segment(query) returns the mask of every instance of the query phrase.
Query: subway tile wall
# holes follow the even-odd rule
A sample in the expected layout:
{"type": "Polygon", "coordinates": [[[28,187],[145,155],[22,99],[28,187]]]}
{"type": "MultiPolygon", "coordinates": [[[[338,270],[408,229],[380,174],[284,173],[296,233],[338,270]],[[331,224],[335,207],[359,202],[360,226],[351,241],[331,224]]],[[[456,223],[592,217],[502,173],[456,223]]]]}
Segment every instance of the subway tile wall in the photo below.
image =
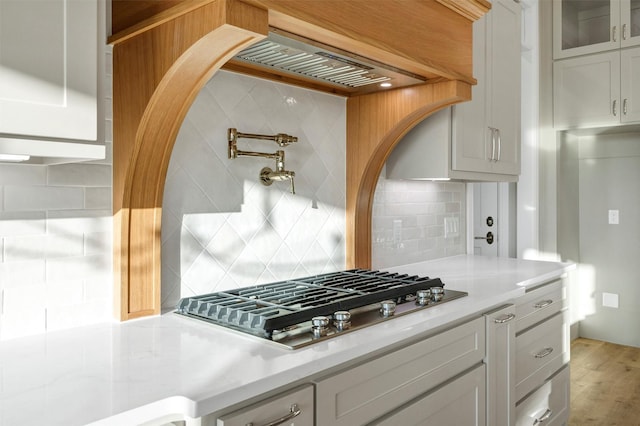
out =
{"type": "Polygon", "coordinates": [[[375,193],[372,217],[372,268],[382,268],[466,253],[466,187],[465,183],[403,180],[389,180],[385,178],[383,173],[379,179],[375,193]]]}
{"type": "MultiPolygon", "coordinates": [[[[107,158],[101,161],[53,165],[37,165],[0,163],[0,340],[8,340],[12,338],[112,320],[112,274],[111,151],[111,91],[107,89],[105,107],[105,138],[107,146],[107,158]]],[[[106,80],[111,81],[111,51],[106,52],[106,80]]]]}

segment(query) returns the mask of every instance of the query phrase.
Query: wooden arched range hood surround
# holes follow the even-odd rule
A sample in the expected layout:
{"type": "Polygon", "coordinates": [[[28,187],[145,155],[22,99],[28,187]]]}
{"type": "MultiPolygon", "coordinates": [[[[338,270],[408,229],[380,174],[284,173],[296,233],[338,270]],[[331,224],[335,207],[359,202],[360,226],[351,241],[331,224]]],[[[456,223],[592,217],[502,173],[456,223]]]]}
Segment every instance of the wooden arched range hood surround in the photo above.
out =
{"type": "Polygon", "coordinates": [[[213,74],[241,50],[266,37],[270,27],[302,36],[423,77],[426,83],[412,87],[349,97],[347,101],[347,262],[349,267],[370,267],[371,202],[379,174],[391,149],[405,133],[424,117],[441,108],[470,98],[472,84],[472,23],[488,11],[489,5],[485,0],[324,0],[320,1],[278,0],[112,0],[113,87],[113,165],[115,315],[122,320],[160,313],[161,242],[160,238],[163,189],[170,156],[179,128],[196,95],[213,74]]]}

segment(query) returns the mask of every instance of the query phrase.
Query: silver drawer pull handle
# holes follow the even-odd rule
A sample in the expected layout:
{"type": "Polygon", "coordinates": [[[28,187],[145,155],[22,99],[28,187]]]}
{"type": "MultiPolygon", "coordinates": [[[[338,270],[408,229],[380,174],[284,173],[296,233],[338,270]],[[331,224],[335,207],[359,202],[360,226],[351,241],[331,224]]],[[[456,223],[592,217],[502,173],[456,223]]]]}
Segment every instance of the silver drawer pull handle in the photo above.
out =
{"type": "MultiPolygon", "coordinates": [[[[289,420],[294,418],[301,414],[301,411],[297,404],[294,403],[290,408],[290,413],[282,417],[265,424],[262,426],[275,426],[280,425],[284,423],[289,420]]],[[[245,424],[247,426],[254,426],[253,422],[245,424]]]]}
{"type": "Polygon", "coordinates": [[[537,420],[536,418],[533,424],[535,426],[540,424],[544,422],[550,418],[552,414],[552,410],[551,409],[547,409],[543,415],[539,418],[537,420]]]}
{"type": "Polygon", "coordinates": [[[509,313],[511,314],[504,314],[494,319],[494,322],[500,324],[508,322],[514,319],[515,318],[515,314],[509,313]]]}
{"type": "Polygon", "coordinates": [[[535,355],[535,358],[543,358],[549,355],[553,352],[553,348],[549,347],[548,347],[543,350],[535,355]]]}
{"type": "Polygon", "coordinates": [[[534,305],[534,308],[539,309],[546,307],[552,304],[553,302],[553,300],[547,299],[549,300],[544,300],[539,302],[534,305]]]}

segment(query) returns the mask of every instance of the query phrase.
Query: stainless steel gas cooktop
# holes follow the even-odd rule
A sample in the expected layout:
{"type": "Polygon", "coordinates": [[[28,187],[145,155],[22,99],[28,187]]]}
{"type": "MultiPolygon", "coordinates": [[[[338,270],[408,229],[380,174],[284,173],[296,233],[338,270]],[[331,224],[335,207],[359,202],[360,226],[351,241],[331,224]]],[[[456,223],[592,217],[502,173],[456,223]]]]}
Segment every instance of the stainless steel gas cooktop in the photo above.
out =
{"type": "Polygon", "coordinates": [[[250,335],[294,349],[419,310],[438,305],[467,295],[468,293],[446,289],[440,279],[360,269],[342,271],[248,287],[228,291],[183,298],[177,305],[177,313],[250,335]]]}

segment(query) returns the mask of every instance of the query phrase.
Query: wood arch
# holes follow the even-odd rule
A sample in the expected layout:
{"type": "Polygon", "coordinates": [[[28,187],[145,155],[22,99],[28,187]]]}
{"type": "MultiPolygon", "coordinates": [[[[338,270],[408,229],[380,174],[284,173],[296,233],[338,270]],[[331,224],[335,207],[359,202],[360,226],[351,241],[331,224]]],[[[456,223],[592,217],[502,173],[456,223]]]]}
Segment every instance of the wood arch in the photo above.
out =
{"type": "MultiPolygon", "coordinates": [[[[427,84],[404,89],[352,97],[347,100],[347,260],[349,266],[370,267],[371,235],[371,203],[379,173],[389,153],[400,138],[422,118],[450,104],[470,99],[471,75],[471,19],[458,11],[465,2],[439,0],[456,6],[443,6],[438,3],[415,1],[416,6],[432,8],[434,12],[415,14],[418,19],[429,19],[422,27],[432,29],[427,35],[431,42],[413,46],[415,55],[424,55],[425,46],[431,48],[438,39],[447,44],[447,55],[439,54],[437,62],[424,59],[412,61],[412,51],[404,52],[372,37],[388,33],[382,30],[372,32],[362,8],[368,9],[370,19],[380,21],[379,11],[366,0],[350,12],[324,7],[326,2],[292,2],[284,0],[179,0],[163,2],[114,0],[123,4],[119,11],[131,6],[143,19],[122,18],[119,32],[108,40],[113,46],[113,171],[115,316],[123,320],[160,313],[161,237],[162,199],[167,168],[178,131],[189,108],[201,88],[219,68],[240,50],[266,36],[270,25],[328,43],[335,42],[347,50],[360,51],[371,45],[367,52],[371,58],[424,73],[428,80],[427,84]],[[340,20],[362,23],[369,34],[358,34],[355,28],[345,29],[340,20]],[[328,10],[335,14],[337,22],[332,25],[328,10]]],[[[487,7],[485,0],[466,0],[472,15],[477,18],[487,7]]],[[[391,22],[388,28],[392,37],[394,28],[413,26],[391,22]]],[[[346,5],[353,6],[358,0],[348,2],[334,1],[336,8],[346,5]]]]}
{"type": "Polygon", "coordinates": [[[415,125],[434,112],[452,104],[471,99],[471,85],[457,80],[418,86],[386,92],[380,92],[348,99],[347,105],[347,267],[371,268],[371,222],[373,198],[379,175],[387,158],[399,140],[415,125]]]}

